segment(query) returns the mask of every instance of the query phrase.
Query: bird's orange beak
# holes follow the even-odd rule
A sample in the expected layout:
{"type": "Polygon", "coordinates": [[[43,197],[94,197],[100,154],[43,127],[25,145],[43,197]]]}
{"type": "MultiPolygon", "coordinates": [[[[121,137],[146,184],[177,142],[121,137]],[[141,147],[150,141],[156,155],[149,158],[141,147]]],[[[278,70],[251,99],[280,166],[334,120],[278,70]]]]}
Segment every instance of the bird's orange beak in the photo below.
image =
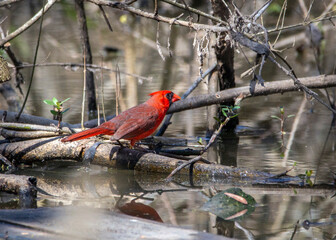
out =
{"type": "Polygon", "coordinates": [[[181,97],[177,96],[179,95],[174,94],[172,100],[172,102],[175,102],[181,99],[181,97]]]}

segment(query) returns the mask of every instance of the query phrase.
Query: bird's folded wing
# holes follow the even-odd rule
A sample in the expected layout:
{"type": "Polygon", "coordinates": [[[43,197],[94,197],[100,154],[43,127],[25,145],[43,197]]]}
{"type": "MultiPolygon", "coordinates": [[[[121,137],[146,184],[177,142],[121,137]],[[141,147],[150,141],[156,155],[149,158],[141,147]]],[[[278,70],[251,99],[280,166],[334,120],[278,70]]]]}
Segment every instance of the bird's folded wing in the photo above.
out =
{"type": "Polygon", "coordinates": [[[146,133],[150,131],[150,132],[155,131],[152,129],[157,127],[158,118],[158,114],[151,114],[145,113],[147,114],[139,114],[135,117],[128,118],[118,129],[113,136],[113,138],[117,140],[122,139],[130,139],[137,138],[143,135],[144,134],[148,136],[152,133],[146,134],[146,133]]]}

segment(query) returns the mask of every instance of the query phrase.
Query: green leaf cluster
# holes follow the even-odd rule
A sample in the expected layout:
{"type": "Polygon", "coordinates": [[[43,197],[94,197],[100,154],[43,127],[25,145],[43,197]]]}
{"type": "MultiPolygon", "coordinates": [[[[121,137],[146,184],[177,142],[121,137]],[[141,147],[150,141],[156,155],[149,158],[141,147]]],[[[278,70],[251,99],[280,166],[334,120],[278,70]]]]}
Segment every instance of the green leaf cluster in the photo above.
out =
{"type": "Polygon", "coordinates": [[[50,112],[54,115],[56,115],[63,114],[69,110],[71,108],[68,108],[64,110],[63,109],[62,104],[63,106],[63,102],[64,103],[70,99],[71,98],[68,98],[62,101],[58,101],[58,99],[54,97],[53,98],[52,100],[44,100],[43,102],[48,105],[54,106],[54,110],[50,110],[50,112]]]}

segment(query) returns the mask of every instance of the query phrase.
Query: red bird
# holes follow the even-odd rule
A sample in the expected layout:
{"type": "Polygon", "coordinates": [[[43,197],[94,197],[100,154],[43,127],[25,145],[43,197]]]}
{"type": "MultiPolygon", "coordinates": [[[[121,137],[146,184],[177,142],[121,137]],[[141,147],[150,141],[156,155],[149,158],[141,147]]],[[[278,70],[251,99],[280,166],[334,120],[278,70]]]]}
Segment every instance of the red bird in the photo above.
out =
{"type": "Polygon", "coordinates": [[[94,128],[83,131],[69,136],[60,140],[63,142],[75,141],[102,134],[109,135],[113,135],[111,140],[118,140],[122,139],[131,140],[130,145],[134,146],[135,142],[140,140],[150,135],[158,128],[165,116],[171,104],[181,99],[179,96],[168,90],[162,90],[148,94],[152,97],[146,101],[146,102],[131,108],[123,112],[114,118],[94,128]]]}

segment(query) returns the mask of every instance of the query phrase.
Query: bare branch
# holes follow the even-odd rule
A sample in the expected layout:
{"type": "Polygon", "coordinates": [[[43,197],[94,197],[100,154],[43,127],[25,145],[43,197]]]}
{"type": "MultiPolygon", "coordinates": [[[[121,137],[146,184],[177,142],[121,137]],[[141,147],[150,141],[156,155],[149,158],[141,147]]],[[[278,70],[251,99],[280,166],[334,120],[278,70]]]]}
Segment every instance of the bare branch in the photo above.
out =
{"type": "Polygon", "coordinates": [[[169,0],[160,0],[162,1],[177,7],[183,9],[187,10],[196,14],[204,17],[216,22],[221,23],[225,25],[229,25],[226,22],[220,19],[209,14],[203,12],[197,9],[192,8],[189,6],[183,5],[185,4],[180,4],[175,1],[169,0]]]}
{"type": "MultiPolygon", "coordinates": [[[[172,18],[156,15],[153,13],[146,12],[142,10],[129,6],[124,3],[119,2],[115,1],[99,0],[87,0],[97,5],[102,5],[112,7],[121,10],[127,11],[137,15],[140,16],[158,21],[167,23],[171,23],[172,19],[172,18]]],[[[221,32],[228,31],[228,27],[222,27],[210,25],[194,23],[189,21],[175,20],[173,24],[182,26],[195,29],[196,30],[208,30],[214,32],[221,32]]]]}
{"type": "Polygon", "coordinates": [[[0,7],[4,7],[9,5],[15,3],[22,1],[23,0],[2,0],[0,3],[0,7]]]}
{"type": "MultiPolygon", "coordinates": [[[[134,77],[143,80],[150,81],[153,79],[150,77],[146,77],[121,71],[112,69],[108,67],[96,65],[94,64],[86,64],[87,70],[91,71],[98,70],[105,70],[113,72],[117,72],[134,77]]],[[[84,64],[82,63],[40,63],[38,64],[34,64],[36,65],[34,66],[43,67],[51,67],[55,66],[64,67],[69,70],[70,69],[76,72],[77,68],[84,68],[84,64]]],[[[17,69],[33,67],[34,65],[32,64],[23,64],[19,66],[18,65],[17,69]]]]}
{"type": "Polygon", "coordinates": [[[29,20],[24,24],[13,32],[8,35],[3,39],[0,40],[0,46],[2,46],[6,43],[10,41],[17,36],[26,30],[34,24],[42,15],[42,13],[45,14],[52,6],[56,1],[57,0],[48,0],[48,1],[44,7],[29,20]]]}
{"type": "MultiPolygon", "coordinates": [[[[207,106],[214,104],[219,104],[225,101],[231,101],[237,97],[242,93],[244,95],[244,99],[249,97],[274,94],[294,91],[298,91],[300,89],[293,84],[293,80],[292,79],[288,80],[285,80],[269,82],[265,82],[263,87],[258,84],[255,88],[253,96],[250,91],[250,86],[229,89],[212,94],[201,95],[196,97],[189,98],[185,100],[181,100],[173,104],[170,108],[168,112],[169,113],[179,112],[184,110],[197,108],[207,106]]],[[[301,83],[310,88],[325,88],[332,87],[336,86],[336,75],[321,75],[321,76],[302,78],[299,79],[301,83]]]]}
{"type": "Polygon", "coordinates": [[[254,20],[252,21],[255,21],[262,15],[272,2],[274,0],[268,0],[263,6],[252,14],[251,14],[250,18],[254,20]]]}

